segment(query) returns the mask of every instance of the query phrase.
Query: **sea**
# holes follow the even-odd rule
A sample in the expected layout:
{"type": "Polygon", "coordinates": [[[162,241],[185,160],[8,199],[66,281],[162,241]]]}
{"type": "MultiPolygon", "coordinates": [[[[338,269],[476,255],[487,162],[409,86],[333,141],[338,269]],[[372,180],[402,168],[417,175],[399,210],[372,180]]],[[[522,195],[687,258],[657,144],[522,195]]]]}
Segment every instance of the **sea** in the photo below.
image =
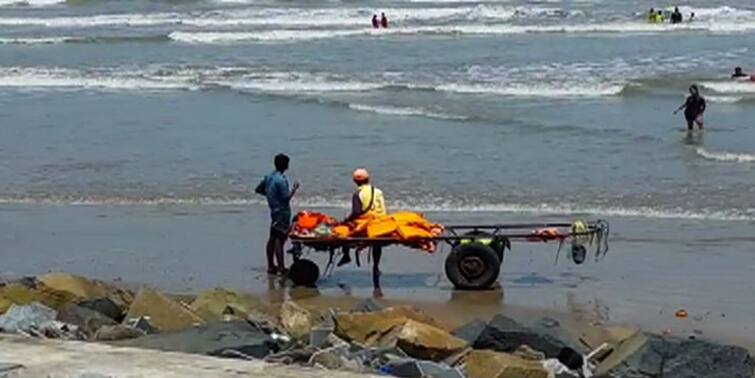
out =
{"type": "MultiPolygon", "coordinates": [[[[755,82],[730,80],[734,66],[755,73],[755,3],[726,0],[649,1],[595,0],[0,0],[0,254],[3,274],[19,276],[61,270],[99,278],[147,284],[174,291],[194,291],[221,285],[262,292],[277,284],[264,275],[269,216],[263,198],[252,193],[256,183],[272,169],[272,156],[284,152],[292,158],[288,179],[302,183],[293,204],[296,210],[313,209],[345,216],[352,191],[351,170],[367,167],[375,185],[384,190],[389,210],[415,210],[443,224],[563,221],[605,219],[611,224],[610,249],[604,261],[575,266],[552,244],[516,244],[505,258],[500,280],[501,305],[524,305],[589,312],[607,321],[640,323],[651,330],[673,328],[754,340],[752,289],[755,266],[755,82]],[[684,102],[690,84],[697,84],[707,101],[704,132],[687,133],[683,115],[671,113],[684,102]],[[644,17],[649,8],[671,12],[676,5],[685,16],[682,24],[648,24],[644,17]],[[389,28],[372,29],[370,18],[385,12],[389,28]],[[682,307],[691,315],[682,328],[672,314],[682,307]]],[[[432,255],[394,247],[383,255],[385,297],[446,301],[460,298],[443,274],[444,248],[432,255]]],[[[335,271],[319,284],[324,295],[371,295],[368,263],[335,271]]]]}

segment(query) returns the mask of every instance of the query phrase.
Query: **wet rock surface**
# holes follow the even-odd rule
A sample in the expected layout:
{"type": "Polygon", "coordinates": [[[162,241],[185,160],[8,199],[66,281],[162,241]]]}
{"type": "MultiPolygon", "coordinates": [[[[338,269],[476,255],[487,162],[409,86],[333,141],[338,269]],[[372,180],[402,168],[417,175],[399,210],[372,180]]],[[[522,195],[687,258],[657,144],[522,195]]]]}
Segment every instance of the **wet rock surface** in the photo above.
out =
{"type": "Polygon", "coordinates": [[[521,345],[526,345],[545,354],[546,357],[551,358],[556,357],[563,347],[568,346],[564,342],[548,334],[542,333],[523,326],[514,320],[502,315],[496,315],[487,325],[472,345],[476,349],[487,349],[500,352],[512,353],[518,349],[521,345]]]}
{"type": "Polygon", "coordinates": [[[266,357],[276,348],[272,338],[268,335],[244,321],[231,321],[193,327],[179,331],[165,332],[113,343],[113,345],[134,347],[210,355],[225,357],[235,357],[240,358],[247,356],[260,359],[266,357]]]}
{"type": "Polygon", "coordinates": [[[172,331],[184,329],[197,325],[206,323],[202,318],[187,307],[176,301],[153,289],[144,286],[137,294],[126,316],[127,319],[143,317],[149,317],[151,324],[160,331],[172,331]]]}
{"type": "Polygon", "coordinates": [[[740,347],[723,345],[701,340],[691,340],[674,337],[665,337],[654,335],[645,335],[640,339],[633,339],[633,345],[620,346],[616,353],[625,353],[620,363],[608,371],[603,370],[602,372],[614,377],[638,378],[653,377],[676,378],[706,377],[711,378],[752,378],[755,362],[746,349],[740,347]]]}
{"type": "Polygon", "coordinates": [[[409,306],[386,308],[374,299],[363,300],[347,310],[304,307],[292,299],[273,305],[241,292],[219,288],[203,292],[196,296],[170,296],[145,286],[136,293],[102,282],[64,274],[49,274],[0,285],[0,327],[3,331],[41,338],[81,339],[113,345],[221,357],[245,362],[262,361],[305,367],[315,367],[354,375],[366,373],[412,378],[511,378],[571,377],[588,376],[641,378],[652,377],[677,378],[697,377],[728,378],[752,377],[753,359],[745,349],[701,340],[690,340],[642,333],[635,327],[604,326],[581,330],[578,336],[554,318],[537,318],[523,322],[499,314],[487,322],[480,320],[473,321],[450,332],[432,317],[409,306]],[[588,346],[601,350],[588,359],[588,346]]]}

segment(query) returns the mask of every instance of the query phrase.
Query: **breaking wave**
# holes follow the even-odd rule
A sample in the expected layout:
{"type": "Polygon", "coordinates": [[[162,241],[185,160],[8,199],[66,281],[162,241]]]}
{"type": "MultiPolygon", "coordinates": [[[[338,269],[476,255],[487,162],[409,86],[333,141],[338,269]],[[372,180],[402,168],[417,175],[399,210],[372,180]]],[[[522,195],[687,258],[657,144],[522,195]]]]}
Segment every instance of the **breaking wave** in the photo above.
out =
{"type": "MultiPolygon", "coordinates": [[[[430,212],[474,213],[525,213],[529,214],[571,216],[588,215],[611,217],[729,221],[742,221],[751,222],[755,221],[754,209],[744,210],[737,209],[723,210],[702,209],[694,211],[677,208],[668,209],[653,207],[606,207],[572,204],[481,203],[473,204],[463,201],[420,202],[414,201],[406,201],[398,199],[392,202],[392,207],[399,209],[411,209],[415,211],[430,212]]],[[[0,197],[0,205],[63,205],[86,206],[167,206],[194,205],[217,206],[267,206],[263,199],[242,197],[191,197],[187,198],[167,197],[136,198],[120,197],[85,197],[63,196],[35,197],[11,196],[9,197],[0,197]]],[[[349,208],[349,201],[318,197],[296,199],[297,208],[349,208]]]]}
{"type": "Polygon", "coordinates": [[[105,75],[94,73],[89,74],[73,70],[58,68],[13,68],[0,68],[0,87],[14,87],[26,89],[33,88],[46,88],[99,89],[108,90],[119,89],[142,90],[161,90],[196,89],[196,86],[187,81],[176,78],[145,77],[138,72],[133,73],[123,72],[113,75],[105,75]]]}
{"type": "MultiPolygon", "coordinates": [[[[548,83],[544,82],[528,84],[512,82],[508,84],[466,84],[467,80],[478,80],[473,77],[459,77],[457,82],[418,82],[411,78],[400,81],[377,79],[350,77],[332,73],[286,72],[267,72],[241,67],[198,69],[165,69],[157,68],[150,70],[123,68],[92,68],[84,70],[38,67],[0,67],[0,87],[65,89],[138,90],[192,90],[226,88],[234,91],[289,95],[340,92],[362,92],[378,90],[395,91],[411,90],[516,97],[575,98],[583,97],[595,98],[619,95],[625,84],[580,83],[574,82],[548,83]]],[[[466,119],[458,116],[434,112],[428,109],[353,104],[349,106],[354,110],[393,115],[418,115],[447,119],[466,119]]],[[[485,81],[501,81],[495,76],[485,81]]]]}
{"type": "Polygon", "coordinates": [[[726,162],[747,163],[751,163],[755,162],[755,154],[738,153],[722,152],[714,152],[708,151],[703,148],[697,148],[696,153],[700,156],[706,159],[716,161],[726,162]]]}
{"type": "Polygon", "coordinates": [[[599,97],[620,95],[626,85],[620,84],[608,84],[580,85],[572,83],[562,84],[537,84],[514,84],[507,86],[486,84],[482,85],[477,84],[471,85],[450,84],[438,86],[436,89],[441,91],[465,94],[488,94],[506,96],[537,97],[564,98],[562,97],[599,97]]]}
{"type": "Polygon", "coordinates": [[[0,7],[15,6],[43,7],[55,5],[62,4],[66,3],[66,0],[0,0],[0,7]]]}
{"type": "Polygon", "coordinates": [[[705,88],[707,88],[719,93],[748,93],[755,94],[755,82],[749,81],[727,81],[715,82],[710,81],[706,82],[702,82],[701,85],[705,88]]]}
{"type": "Polygon", "coordinates": [[[357,111],[374,113],[383,115],[406,116],[422,116],[432,118],[450,120],[466,120],[470,118],[468,117],[435,112],[422,108],[385,106],[376,105],[348,104],[349,108],[357,111]]]}

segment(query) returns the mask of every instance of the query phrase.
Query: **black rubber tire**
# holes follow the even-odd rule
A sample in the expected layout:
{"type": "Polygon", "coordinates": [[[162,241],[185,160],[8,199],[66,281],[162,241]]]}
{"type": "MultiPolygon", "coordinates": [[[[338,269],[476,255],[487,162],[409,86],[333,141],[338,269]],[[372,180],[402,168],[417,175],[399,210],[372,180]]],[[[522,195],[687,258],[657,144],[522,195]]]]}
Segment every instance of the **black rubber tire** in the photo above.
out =
{"type": "Polygon", "coordinates": [[[508,240],[484,231],[470,231],[462,235],[466,236],[470,236],[473,241],[477,239],[492,239],[492,243],[488,246],[494,250],[502,266],[504,260],[504,256],[507,245],[508,240]]]}
{"type": "Polygon", "coordinates": [[[491,248],[479,243],[460,244],[454,248],[446,259],[445,264],[445,269],[447,277],[454,285],[457,289],[466,290],[480,290],[490,288],[497,280],[499,275],[501,264],[496,252],[491,248]]]}
{"type": "Polygon", "coordinates": [[[320,275],[320,271],[317,264],[310,260],[299,258],[289,268],[288,276],[294,284],[296,286],[315,287],[320,275]]]}

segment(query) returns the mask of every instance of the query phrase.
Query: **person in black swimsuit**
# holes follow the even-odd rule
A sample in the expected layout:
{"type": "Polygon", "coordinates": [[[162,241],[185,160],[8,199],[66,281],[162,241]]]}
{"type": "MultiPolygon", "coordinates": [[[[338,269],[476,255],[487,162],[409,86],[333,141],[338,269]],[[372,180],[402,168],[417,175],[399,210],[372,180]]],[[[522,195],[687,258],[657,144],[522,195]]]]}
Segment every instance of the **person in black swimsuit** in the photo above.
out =
{"type": "Polygon", "coordinates": [[[696,122],[700,130],[704,128],[702,116],[706,109],[706,102],[704,98],[700,96],[698,86],[693,84],[689,88],[690,95],[682,105],[674,111],[674,114],[678,113],[680,110],[685,109],[684,113],[689,132],[693,130],[693,126],[696,122]]]}

